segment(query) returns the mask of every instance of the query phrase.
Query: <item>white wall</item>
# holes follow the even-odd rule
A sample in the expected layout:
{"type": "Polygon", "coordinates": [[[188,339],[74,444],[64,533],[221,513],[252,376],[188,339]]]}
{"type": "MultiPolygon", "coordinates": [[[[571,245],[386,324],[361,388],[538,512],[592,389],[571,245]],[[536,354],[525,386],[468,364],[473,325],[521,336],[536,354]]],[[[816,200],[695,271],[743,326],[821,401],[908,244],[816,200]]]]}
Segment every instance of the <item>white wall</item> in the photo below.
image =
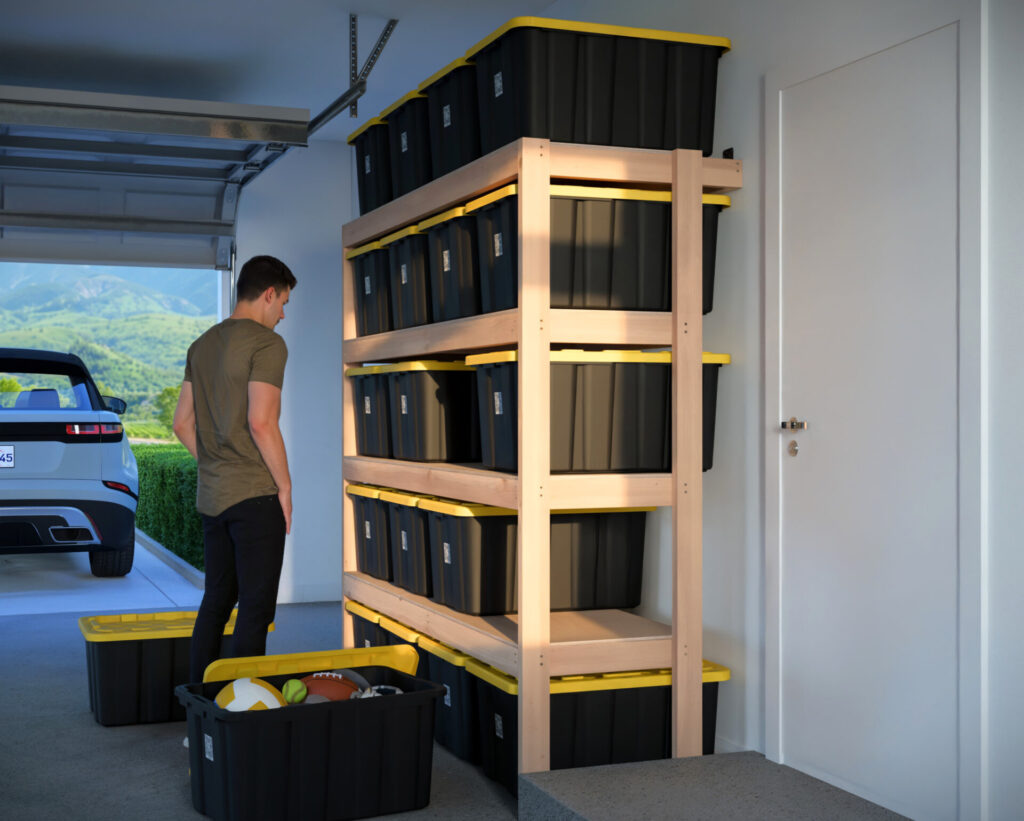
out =
{"type": "Polygon", "coordinates": [[[341,225],[352,218],[349,202],[349,147],[341,142],[313,141],[308,149],[293,149],[242,191],[237,222],[237,267],[254,254],[276,255],[292,269],[298,283],[277,329],[287,343],[289,354],[283,390],[282,426],[293,482],[293,527],[288,538],[279,596],[279,602],[337,601],[341,598],[342,565],[341,554],[341,293],[341,225]]]}
{"type": "Polygon", "coordinates": [[[1024,127],[1024,6],[1019,0],[989,0],[989,164],[988,219],[990,303],[989,346],[990,415],[988,433],[991,449],[989,468],[990,534],[988,615],[989,619],[988,790],[991,819],[1019,819],[1024,805],[1024,779],[1020,778],[1024,761],[1024,702],[1021,691],[1024,674],[1024,597],[1020,592],[1024,577],[1024,508],[1021,498],[1024,452],[1021,411],[1024,406],[1024,227],[1024,168],[1019,157],[1024,127]]]}
{"type": "MultiPolygon", "coordinates": [[[[730,146],[744,163],[744,190],[732,194],[733,206],[720,220],[714,311],[704,321],[705,350],[731,353],[734,363],[722,370],[720,379],[714,468],[704,476],[704,657],[732,668],[733,680],[721,686],[718,725],[719,749],[749,748],[764,751],[764,584],[762,514],[763,437],[762,372],[764,77],[769,70],[804,66],[813,75],[977,13],[978,0],[789,0],[783,3],[754,0],[646,0],[625,4],[612,0],[557,0],[544,11],[545,16],[730,37],[734,48],[720,60],[714,154],[730,146]]],[[[645,560],[650,570],[667,566],[668,535],[667,512],[661,512],[651,521],[656,533],[645,560]]],[[[663,616],[671,612],[670,588],[651,584],[655,598],[644,603],[648,613],[663,616]]]]}

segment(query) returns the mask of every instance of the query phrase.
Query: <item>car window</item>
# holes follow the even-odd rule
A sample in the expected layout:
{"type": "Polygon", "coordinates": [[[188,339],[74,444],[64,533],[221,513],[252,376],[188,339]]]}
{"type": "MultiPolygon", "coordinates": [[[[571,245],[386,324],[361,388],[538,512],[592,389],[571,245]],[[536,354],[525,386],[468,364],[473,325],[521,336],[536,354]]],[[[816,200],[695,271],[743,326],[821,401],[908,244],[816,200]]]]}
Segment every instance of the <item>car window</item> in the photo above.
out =
{"type": "Polygon", "coordinates": [[[85,383],[65,374],[56,374],[4,371],[0,369],[0,410],[92,410],[91,404],[85,383]]]}

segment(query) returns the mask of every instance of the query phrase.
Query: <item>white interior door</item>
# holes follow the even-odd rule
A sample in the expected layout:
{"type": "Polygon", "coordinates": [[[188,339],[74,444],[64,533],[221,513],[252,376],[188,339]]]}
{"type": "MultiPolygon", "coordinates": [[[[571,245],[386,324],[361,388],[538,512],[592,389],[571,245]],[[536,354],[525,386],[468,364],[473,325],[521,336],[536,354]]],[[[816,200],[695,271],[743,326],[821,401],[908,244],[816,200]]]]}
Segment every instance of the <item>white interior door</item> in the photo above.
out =
{"type": "Polygon", "coordinates": [[[917,819],[957,817],[958,527],[958,77],[957,28],[952,25],[820,75],[768,88],[768,180],[767,353],[767,606],[766,643],[768,756],[917,819]],[[808,422],[807,430],[779,430],[789,417],[808,422]]]}

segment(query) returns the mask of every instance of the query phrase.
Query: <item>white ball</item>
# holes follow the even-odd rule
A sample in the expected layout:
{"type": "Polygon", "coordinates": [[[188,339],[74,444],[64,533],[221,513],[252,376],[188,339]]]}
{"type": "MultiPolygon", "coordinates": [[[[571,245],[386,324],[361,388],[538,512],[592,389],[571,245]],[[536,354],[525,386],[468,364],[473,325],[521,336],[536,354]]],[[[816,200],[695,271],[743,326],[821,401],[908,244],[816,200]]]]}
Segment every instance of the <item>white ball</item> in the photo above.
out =
{"type": "Polygon", "coordinates": [[[225,686],[217,695],[215,701],[222,708],[231,711],[243,711],[272,709],[286,705],[286,701],[278,689],[261,678],[239,678],[225,686]]]}

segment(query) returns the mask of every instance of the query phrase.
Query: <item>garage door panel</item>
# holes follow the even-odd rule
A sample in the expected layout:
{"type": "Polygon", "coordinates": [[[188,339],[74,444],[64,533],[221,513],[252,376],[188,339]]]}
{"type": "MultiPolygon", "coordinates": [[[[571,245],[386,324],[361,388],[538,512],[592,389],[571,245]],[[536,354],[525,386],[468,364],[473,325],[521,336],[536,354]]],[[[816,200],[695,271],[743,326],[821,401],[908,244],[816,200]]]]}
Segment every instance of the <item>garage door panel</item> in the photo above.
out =
{"type": "Polygon", "coordinates": [[[39,213],[54,213],[55,208],[59,207],[61,213],[96,215],[100,213],[102,197],[98,186],[61,186],[12,184],[4,186],[3,198],[4,208],[8,210],[39,213]]]}

